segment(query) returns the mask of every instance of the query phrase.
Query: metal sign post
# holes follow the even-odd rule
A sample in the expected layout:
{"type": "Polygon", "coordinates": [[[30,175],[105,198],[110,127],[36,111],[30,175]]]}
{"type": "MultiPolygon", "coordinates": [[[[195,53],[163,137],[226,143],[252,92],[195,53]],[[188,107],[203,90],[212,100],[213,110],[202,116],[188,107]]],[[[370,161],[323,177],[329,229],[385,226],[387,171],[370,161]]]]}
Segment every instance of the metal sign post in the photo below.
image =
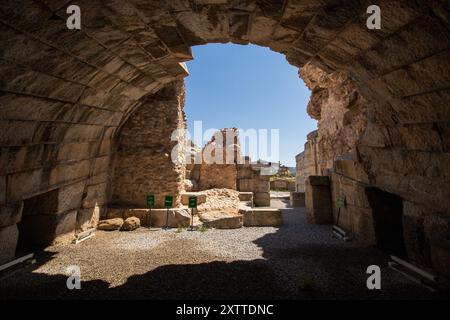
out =
{"type": "Polygon", "coordinates": [[[343,229],[339,227],[341,208],[346,208],[347,204],[345,196],[341,196],[336,199],[336,204],[338,208],[337,220],[335,225],[332,228],[332,232],[337,236],[345,241],[346,241],[350,240],[347,234],[343,229]]]}
{"type": "Polygon", "coordinates": [[[165,206],[167,210],[166,215],[166,225],[165,229],[168,230],[169,228],[169,221],[168,223],[169,215],[169,209],[172,208],[173,204],[173,196],[168,195],[170,196],[165,196],[165,206]]]}
{"type": "Polygon", "coordinates": [[[155,199],[154,195],[147,195],[147,206],[149,209],[149,214],[147,216],[147,224],[148,228],[151,228],[151,220],[152,208],[153,208],[155,203],[155,199]]]}
{"type": "Polygon", "coordinates": [[[191,224],[189,230],[192,231],[194,230],[194,221],[193,223],[194,215],[194,209],[198,208],[197,207],[198,202],[197,197],[193,196],[194,197],[189,197],[189,200],[188,207],[191,208],[191,224]]]}

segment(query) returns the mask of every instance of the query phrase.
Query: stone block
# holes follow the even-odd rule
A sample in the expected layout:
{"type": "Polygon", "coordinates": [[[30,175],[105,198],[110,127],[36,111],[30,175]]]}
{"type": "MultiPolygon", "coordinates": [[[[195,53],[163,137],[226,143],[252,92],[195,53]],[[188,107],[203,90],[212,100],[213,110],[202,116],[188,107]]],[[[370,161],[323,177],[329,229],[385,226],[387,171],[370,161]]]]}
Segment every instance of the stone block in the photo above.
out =
{"type": "Polygon", "coordinates": [[[239,192],[239,200],[245,202],[249,202],[253,203],[253,192],[239,192]]]}
{"type": "Polygon", "coordinates": [[[333,220],[331,196],[330,180],[328,176],[310,176],[306,181],[305,203],[308,221],[315,224],[332,224],[333,220]]]}
{"type": "Polygon", "coordinates": [[[13,260],[15,256],[19,232],[17,226],[18,225],[12,225],[4,228],[0,228],[0,265],[8,262],[13,260]]]}
{"type": "Polygon", "coordinates": [[[290,195],[290,203],[292,207],[305,207],[305,193],[303,192],[291,192],[290,195]]]}
{"type": "Polygon", "coordinates": [[[21,221],[22,217],[23,206],[23,202],[17,204],[0,205],[0,228],[4,228],[8,226],[14,225],[21,221]]]}
{"type": "Polygon", "coordinates": [[[276,227],[280,227],[283,223],[282,212],[278,209],[261,209],[255,208],[246,211],[244,215],[244,227],[270,227],[268,226],[276,227]]]}
{"type": "Polygon", "coordinates": [[[83,191],[84,191],[85,183],[84,181],[78,183],[62,187],[58,189],[58,206],[55,212],[65,212],[78,209],[81,207],[83,191]]]}
{"type": "MultiPolygon", "coordinates": [[[[181,226],[186,227],[190,225],[191,221],[191,215],[187,209],[169,209],[168,222],[169,227],[176,228],[181,226]]],[[[166,227],[166,221],[167,209],[152,209],[150,215],[151,226],[156,227],[166,227]]]]}
{"type": "Polygon", "coordinates": [[[41,181],[43,174],[43,169],[38,169],[36,170],[23,172],[14,174],[8,177],[7,196],[7,202],[15,202],[20,201],[30,195],[38,191],[39,186],[41,185],[41,181]]]}
{"type": "Polygon", "coordinates": [[[236,216],[226,216],[209,220],[202,220],[203,224],[203,226],[210,228],[223,229],[234,229],[241,228],[243,225],[243,217],[242,215],[238,215],[236,216]]]}
{"type": "Polygon", "coordinates": [[[336,172],[350,178],[360,181],[360,182],[369,183],[369,180],[367,175],[364,171],[362,167],[362,164],[356,162],[352,160],[339,159],[334,162],[334,165],[336,172]]]}
{"type": "Polygon", "coordinates": [[[87,188],[87,192],[86,196],[83,200],[83,208],[92,208],[96,206],[101,206],[105,204],[106,204],[107,199],[106,198],[106,192],[107,184],[105,183],[101,183],[101,184],[89,186],[87,188]]]}
{"type": "MultiPolygon", "coordinates": [[[[107,211],[107,219],[119,218],[126,219],[130,217],[135,217],[139,218],[142,226],[149,226],[149,222],[152,227],[166,227],[166,219],[167,209],[152,209],[126,208],[109,208],[107,211]]],[[[185,227],[190,225],[191,221],[191,216],[188,209],[180,209],[174,208],[169,210],[168,221],[169,227],[177,228],[177,227],[181,226],[185,227]]]]}
{"type": "Polygon", "coordinates": [[[270,206],[270,193],[266,192],[261,192],[263,193],[258,192],[256,193],[254,193],[254,202],[255,206],[264,207],[270,206]]]}

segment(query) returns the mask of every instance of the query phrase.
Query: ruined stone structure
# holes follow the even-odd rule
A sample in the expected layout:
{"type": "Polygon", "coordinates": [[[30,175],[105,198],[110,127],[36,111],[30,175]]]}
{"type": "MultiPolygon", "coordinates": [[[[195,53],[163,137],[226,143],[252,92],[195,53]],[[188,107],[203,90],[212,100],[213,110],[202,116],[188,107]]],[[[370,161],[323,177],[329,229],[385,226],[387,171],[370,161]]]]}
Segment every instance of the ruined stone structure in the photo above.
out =
{"type": "Polygon", "coordinates": [[[253,165],[250,161],[247,161],[242,164],[238,165],[238,190],[242,192],[253,192],[253,201],[256,206],[270,206],[270,175],[266,175],[262,171],[261,167],[257,165],[253,165]]]}
{"type": "Polygon", "coordinates": [[[212,138],[205,146],[202,151],[202,162],[199,166],[198,186],[199,190],[205,190],[215,188],[224,188],[236,190],[237,186],[237,165],[241,160],[240,146],[239,141],[238,132],[236,128],[226,128],[215,133],[212,138]]]}
{"type": "Polygon", "coordinates": [[[296,177],[295,186],[295,191],[298,192],[305,192],[305,181],[306,175],[305,177],[303,173],[304,163],[304,158],[305,154],[304,151],[295,156],[296,164],[296,172],[295,179],[296,177]]]}
{"type": "Polygon", "coordinates": [[[195,155],[187,154],[191,161],[197,158],[203,159],[202,163],[194,164],[187,164],[186,177],[192,186],[195,186],[195,191],[202,191],[217,188],[222,188],[254,193],[254,204],[257,206],[270,206],[270,176],[263,173],[258,165],[252,163],[250,158],[246,156],[242,156],[240,148],[239,133],[236,128],[228,128],[217,131],[203,149],[197,151],[194,145],[192,149],[195,155]]]}
{"type": "Polygon", "coordinates": [[[184,190],[185,164],[183,158],[186,144],[184,131],[186,128],[184,110],[184,82],[175,82],[156,94],[148,97],[144,103],[131,115],[120,130],[115,143],[117,149],[114,154],[111,205],[116,206],[136,208],[146,208],[146,197],[150,194],[155,196],[155,208],[164,208],[164,196],[169,195],[175,196],[174,207],[178,206],[181,201],[181,194],[184,190]]]}
{"type": "MultiPolygon", "coordinates": [[[[450,103],[449,78],[450,9],[447,1],[376,0],[382,11],[382,30],[368,30],[366,9],[374,1],[325,0],[297,1],[290,0],[256,1],[204,0],[184,1],[129,0],[77,1],[82,10],[82,26],[80,31],[67,30],[66,25],[66,7],[69,1],[25,0],[0,2],[0,68],[1,72],[0,89],[1,164],[0,169],[0,262],[14,258],[17,243],[35,233],[45,242],[96,223],[101,210],[109,201],[112,173],[111,159],[124,124],[131,114],[147,103],[149,98],[171,82],[180,80],[188,74],[182,62],[192,59],[191,46],[217,42],[262,45],[285,55],[289,63],[300,68],[308,64],[330,74],[341,69],[358,89],[358,95],[348,97],[349,111],[342,115],[330,113],[330,117],[343,117],[344,126],[335,132],[345,132],[345,127],[359,118],[359,113],[367,114],[365,128],[356,139],[355,152],[343,158],[340,177],[362,176],[356,183],[376,189],[363,189],[369,203],[375,204],[394,195],[402,205],[407,255],[413,260],[447,274],[450,259],[449,240],[450,185],[449,180],[450,103]],[[35,218],[29,209],[37,203],[43,204],[35,218]],[[34,219],[40,223],[26,223],[34,219]]],[[[356,231],[364,231],[368,214],[346,213],[362,217],[351,223],[356,231]]],[[[324,152],[332,151],[335,140],[324,141],[324,152]]],[[[351,203],[356,209],[363,194],[351,192],[355,197],[351,203]]],[[[383,219],[377,219],[374,233],[383,229],[383,219]]],[[[338,160],[342,154],[327,154],[327,159],[338,160]]],[[[329,116],[320,110],[321,120],[329,116]]],[[[399,210],[396,203],[389,210],[399,210]]],[[[349,147],[343,144],[339,153],[349,147]]],[[[334,166],[326,160],[325,167],[334,166]]],[[[371,209],[382,212],[372,204],[371,209]]],[[[327,92],[315,90],[316,94],[327,92]]]]}

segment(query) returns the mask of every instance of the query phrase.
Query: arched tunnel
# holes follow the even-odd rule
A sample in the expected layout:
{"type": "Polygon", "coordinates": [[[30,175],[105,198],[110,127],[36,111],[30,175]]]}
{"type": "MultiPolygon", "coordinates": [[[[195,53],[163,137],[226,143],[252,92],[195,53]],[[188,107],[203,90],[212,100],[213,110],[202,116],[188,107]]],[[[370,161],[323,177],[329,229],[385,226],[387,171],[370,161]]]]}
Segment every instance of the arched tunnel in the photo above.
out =
{"type": "Polygon", "coordinates": [[[145,206],[145,193],[151,189],[157,196],[172,192],[176,203],[180,202],[186,167],[170,162],[170,152],[177,141],[170,140],[172,131],[185,126],[183,106],[185,90],[183,80],[189,74],[184,62],[193,59],[191,47],[212,43],[256,44],[283,54],[291,65],[299,68],[301,76],[312,90],[309,112],[321,121],[314,104],[326,90],[302,73],[311,68],[325,77],[342,76],[354,86],[357,97],[350,97],[343,126],[349,128],[352,144],[335,153],[315,175],[330,175],[333,197],[344,190],[350,206],[342,218],[346,227],[366,244],[375,244],[378,233],[383,233],[382,220],[373,213],[399,206],[403,223],[403,239],[408,260],[450,277],[450,4],[444,0],[312,0],[308,1],[294,0],[106,0],[102,1],[72,0],[9,0],[0,2],[0,146],[0,264],[13,260],[21,240],[31,238],[43,243],[70,241],[76,233],[94,227],[112,204],[145,206]],[[66,25],[68,5],[81,7],[81,30],[69,30],[66,25]],[[381,7],[382,25],[380,29],[369,29],[366,23],[370,4],[381,7]],[[352,136],[352,122],[356,117],[365,124],[352,136]],[[358,108],[352,108],[352,100],[357,100],[358,108]]]}

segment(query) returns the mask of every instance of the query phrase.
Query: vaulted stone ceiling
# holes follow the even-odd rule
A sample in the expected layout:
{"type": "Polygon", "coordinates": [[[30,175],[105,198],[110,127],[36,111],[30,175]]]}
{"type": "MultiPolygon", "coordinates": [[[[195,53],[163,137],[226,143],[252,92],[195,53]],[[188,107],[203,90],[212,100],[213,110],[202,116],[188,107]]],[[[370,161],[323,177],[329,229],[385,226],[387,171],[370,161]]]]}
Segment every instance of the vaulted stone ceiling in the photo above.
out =
{"type": "Polygon", "coordinates": [[[449,133],[450,129],[450,71],[450,6],[446,0],[413,1],[315,0],[101,0],[8,0],[0,2],[0,122],[1,132],[0,203],[14,204],[25,198],[56,187],[67,187],[67,194],[80,193],[80,203],[70,204],[69,208],[86,210],[105,203],[111,141],[117,129],[140,104],[145,96],[153,94],[169,83],[186,77],[188,73],[182,62],[192,59],[191,46],[217,42],[261,45],[284,54],[290,64],[300,67],[309,62],[327,71],[342,69],[349,71],[369,102],[369,122],[365,142],[358,150],[374,185],[447,213],[450,209],[449,133]],[[68,30],[66,26],[66,8],[70,3],[81,7],[82,27],[80,31],[68,30]],[[367,30],[367,7],[372,4],[380,5],[382,12],[382,30],[367,30]]]}

